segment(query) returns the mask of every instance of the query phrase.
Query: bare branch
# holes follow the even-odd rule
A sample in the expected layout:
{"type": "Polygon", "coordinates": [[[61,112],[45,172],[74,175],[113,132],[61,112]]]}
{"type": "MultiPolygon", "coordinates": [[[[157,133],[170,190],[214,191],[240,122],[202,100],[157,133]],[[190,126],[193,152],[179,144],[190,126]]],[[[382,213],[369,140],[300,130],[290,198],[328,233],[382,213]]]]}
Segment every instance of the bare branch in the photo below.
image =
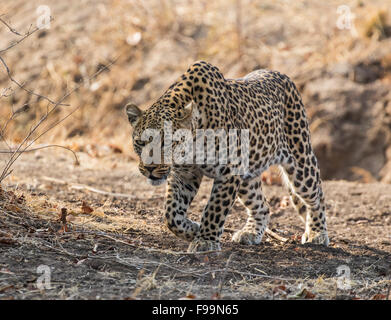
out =
{"type": "MultiPolygon", "coordinates": [[[[15,162],[32,144],[49,131],[55,127],[60,123],[64,121],[80,108],[81,106],[76,107],[67,115],[54,123],[48,128],[41,133],[31,141],[27,142],[30,138],[41,125],[58,107],[61,103],[82,86],[82,83],[81,83],[73,89],[67,93],[54,105],[52,109],[48,110],[46,114],[32,127],[30,131],[27,135],[19,145],[17,149],[13,152],[10,158],[4,168],[0,177],[0,183],[10,174],[9,171],[12,166],[15,162]],[[23,148],[24,144],[26,146],[23,148]]],[[[88,79],[89,81],[97,77],[101,73],[106,70],[118,60],[121,55],[119,55],[109,64],[101,68],[90,77],[88,79]]]]}
{"type": "Polygon", "coordinates": [[[3,16],[2,14],[0,17],[0,22],[2,22],[10,31],[11,32],[19,36],[24,36],[18,32],[14,29],[6,22],[1,18],[1,16],[3,16]]]}
{"type": "Polygon", "coordinates": [[[73,153],[73,154],[75,158],[75,164],[78,165],[80,164],[79,160],[75,152],[71,149],[67,147],[61,145],[53,144],[49,144],[51,145],[46,145],[33,148],[22,151],[12,150],[0,150],[0,154],[18,153],[25,152],[32,152],[48,148],[56,147],[65,149],[73,153]]]}
{"type": "Polygon", "coordinates": [[[6,87],[8,88],[3,88],[2,91],[1,95],[0,93],[0,98],[3,97],[8,97],[12,95],[13,91],[11,88],[12,87],[6,87]],[[11,93],[8,93],[9,92],[11,93]]]}
{"type": "MultiPolygon", "coordinates": [[[[79,89],[83,85],[80,83],[73,89],[67,93],[57,102],[52,100],[45,96],[36,93],[26,88],[16,80],[12,76],[9,68],[2,56],[0,55],[0,61],[4,67],[10,80],[20,88],[32,95],[39,97],[48,101],[47,110],[46,114],[34,125],[31,128],[26,136],[16,149],[4,153],[12,153],[0,176],[0,183],[10,174],[12,166],[19,157],[25,152],[31,151],[35,149],[29,149],[35,141],[36,141],[41,137],[59,124],[64,121],[80,108],[80,106],[73,109],[69,114],[52,124],[41,133],[39,134],[30,141],[30,139],[37,130],[59,106],[66,106],[63,103],[71,94],[79,89]],[[51,109],[48,106],[53,105],[51,109]]],[[[40,29],[37,27],[31,30],[31,26],[26,34],[6,48],[1,50],[0,49],[0,54],[14,47],[18,44],[40,29]]],[[[95,78],[102,72],[106,70],[117,61],[120,55],[111,62],[111,63],[95,72],[88,80],[89,81],[95,78]]],[[[4,130],[10,121],[18,114],[24,111],[23,107],[12,113],[10,118],[3,129],[0,133],[2,139],[6,142],[4,136],[4,130]]],[[[0,19],[1,22],[12,32],[18,35],[20,33],[16,31],[2,19],[0,19]]],[[[51,16],[50,21],[54,20],[51,16]]]]}
{"type": "Polygon", "coordinates": [[[58,103],[45,96],[38,94],[24,87],[24,83],[23,85],[13,78],[9,69],[9,68],[3,58],[0,55],[0,61],[3,65],[5,68],[8,75],[8,78],[14,83],[21,89],[29,93],[30,94],[46,100],[50,102],[51,104],[56,105],[56,104],[64,106],[70,106],[67,104],[58,103]]]}
{"type": "MultiPolygon", "coordinates": [[[[0,54],[14,47],[36,32],[41,29],[40,28],[39,26],[35,27],[32,31],[31,28],[31,24],[30,27],[28,31],[18,40],[12,43],[12,44],[5,48],[0,50],[0,54]]],[[[7,28],[9,28],[8,24],[4,23],[4,21],[0,19],[0,23],[1,22],[6,25],[7,28]]],[[[54,21],[53,17],[50,17],[50,22],[54,21]]],[[[16,32],[10,31],[14,33],[16,32]]],[[[18,33],[19,32],[15,33],[18,34],[18,33]]]]}

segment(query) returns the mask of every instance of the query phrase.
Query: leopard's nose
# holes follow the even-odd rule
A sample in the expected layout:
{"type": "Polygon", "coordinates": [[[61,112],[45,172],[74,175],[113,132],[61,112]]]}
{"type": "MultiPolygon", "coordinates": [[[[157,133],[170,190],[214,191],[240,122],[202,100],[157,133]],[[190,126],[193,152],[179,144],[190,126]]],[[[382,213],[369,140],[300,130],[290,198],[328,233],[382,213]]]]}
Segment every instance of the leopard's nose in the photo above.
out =
{"type": "Polygon", "coordinates": [[[144,167],[148,172],[152,174],[152,173],[155,168],[156,167],[150,166],[144,166],[144,167]]]}

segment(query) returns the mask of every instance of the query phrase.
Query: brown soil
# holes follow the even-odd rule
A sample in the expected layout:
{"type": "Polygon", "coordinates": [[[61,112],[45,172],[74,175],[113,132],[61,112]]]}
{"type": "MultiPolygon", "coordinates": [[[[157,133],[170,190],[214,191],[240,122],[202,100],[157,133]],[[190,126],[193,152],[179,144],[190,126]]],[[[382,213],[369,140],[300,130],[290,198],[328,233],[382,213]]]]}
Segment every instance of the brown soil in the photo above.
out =
{"type": "MultiPolygon", "coordinates": [[[[391,186],[379,183],[365,184],[341,181],[325,181],[324,186],[328,211],[328,225],[331,242],[329,247],[300,243],[299,238],[303,230],[303,225],[291,206],[285,206],[286,191],[280,186],[264,186],[273,213],[269,227],[277,234],[290,240],[285,243],[266,235],[260,246],[248,246],[230,243],[232,232],[243,225],[246,215],[244,208],[237,203],[227,221],[220,254],[186,254],[187,243],[177,239],[163,224],[164,187],[150,187],[137,170],[137,166],[124,155],[110,155],[99,159],[80,153],[81,166],[75,166],[67,154],[40,151],[34,154],[25,154],[16,164],[14,172],[6,181],[6,188],[0,194],[0,299],[120,299],[135,298],[148,299],[211,298],[220,297],[224,299],[354,299],[386,298],[390,287],[391,255],[391,186]],[[36,271],[41,264],[51,267],[51,289],[37,289],[37,281],[42,274],[36,271]],[[338,286],[339,277],[337,268],[343,264],[350,268],[350,290],[338,286]],[[61,208],[67,208],[67,232],[63,232],[59,214],[61,208]],[[97,191],[103,191],[117,195],[102,194],[97,191]]],[[[205,180],[191,208],[190,216],[198,221],[203,206],[207,201],[212,181],[205,180]]]]}

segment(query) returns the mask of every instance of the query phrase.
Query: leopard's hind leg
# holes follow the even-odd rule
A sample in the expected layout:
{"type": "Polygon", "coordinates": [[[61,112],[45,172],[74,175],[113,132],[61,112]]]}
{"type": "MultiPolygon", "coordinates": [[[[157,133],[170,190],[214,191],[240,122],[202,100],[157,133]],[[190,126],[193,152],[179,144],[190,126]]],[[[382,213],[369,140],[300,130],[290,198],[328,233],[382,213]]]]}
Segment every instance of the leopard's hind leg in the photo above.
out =
{"type": "Polygon", "coordinates": [[[325,201],[320,178],[319,170],[316,158],[312,151],[311,151],[304,161],[298,161],[292,156],[288,157],[288,161],[280,166],[287,185],[289,190],[291,201],[300,216],[305,223],[305,231],[302,237],[302,243],[310,242],[320,244],[328,245],[329,241],[326,222],[325,201]]]}

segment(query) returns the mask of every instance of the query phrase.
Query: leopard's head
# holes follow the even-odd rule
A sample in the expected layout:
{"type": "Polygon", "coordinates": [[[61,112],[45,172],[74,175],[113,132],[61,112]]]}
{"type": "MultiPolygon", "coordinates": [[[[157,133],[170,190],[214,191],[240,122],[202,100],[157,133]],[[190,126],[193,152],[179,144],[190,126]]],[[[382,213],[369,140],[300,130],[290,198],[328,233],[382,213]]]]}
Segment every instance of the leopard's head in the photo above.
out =
{"type": "Polygon", "coordinates": [[[172,167],[172,158],[169,157],[170,153],[169,149],[174,150],[177,142],[173,141],[169,144],[165,138],[170,130],[170,125],[173,133],[178,129],[190,128],[191,124],[192,102],[185,107],[178,108],[160,101],[158,101],[145,111],[143,111],[135,105],[130,103],[125,106],[128,119],[133,129],[132,136],[134,150],[139,158],[139,170],[144,176],[148,178],[148,182],[153,185],[160,185],[167,179],[172,167]]]}

